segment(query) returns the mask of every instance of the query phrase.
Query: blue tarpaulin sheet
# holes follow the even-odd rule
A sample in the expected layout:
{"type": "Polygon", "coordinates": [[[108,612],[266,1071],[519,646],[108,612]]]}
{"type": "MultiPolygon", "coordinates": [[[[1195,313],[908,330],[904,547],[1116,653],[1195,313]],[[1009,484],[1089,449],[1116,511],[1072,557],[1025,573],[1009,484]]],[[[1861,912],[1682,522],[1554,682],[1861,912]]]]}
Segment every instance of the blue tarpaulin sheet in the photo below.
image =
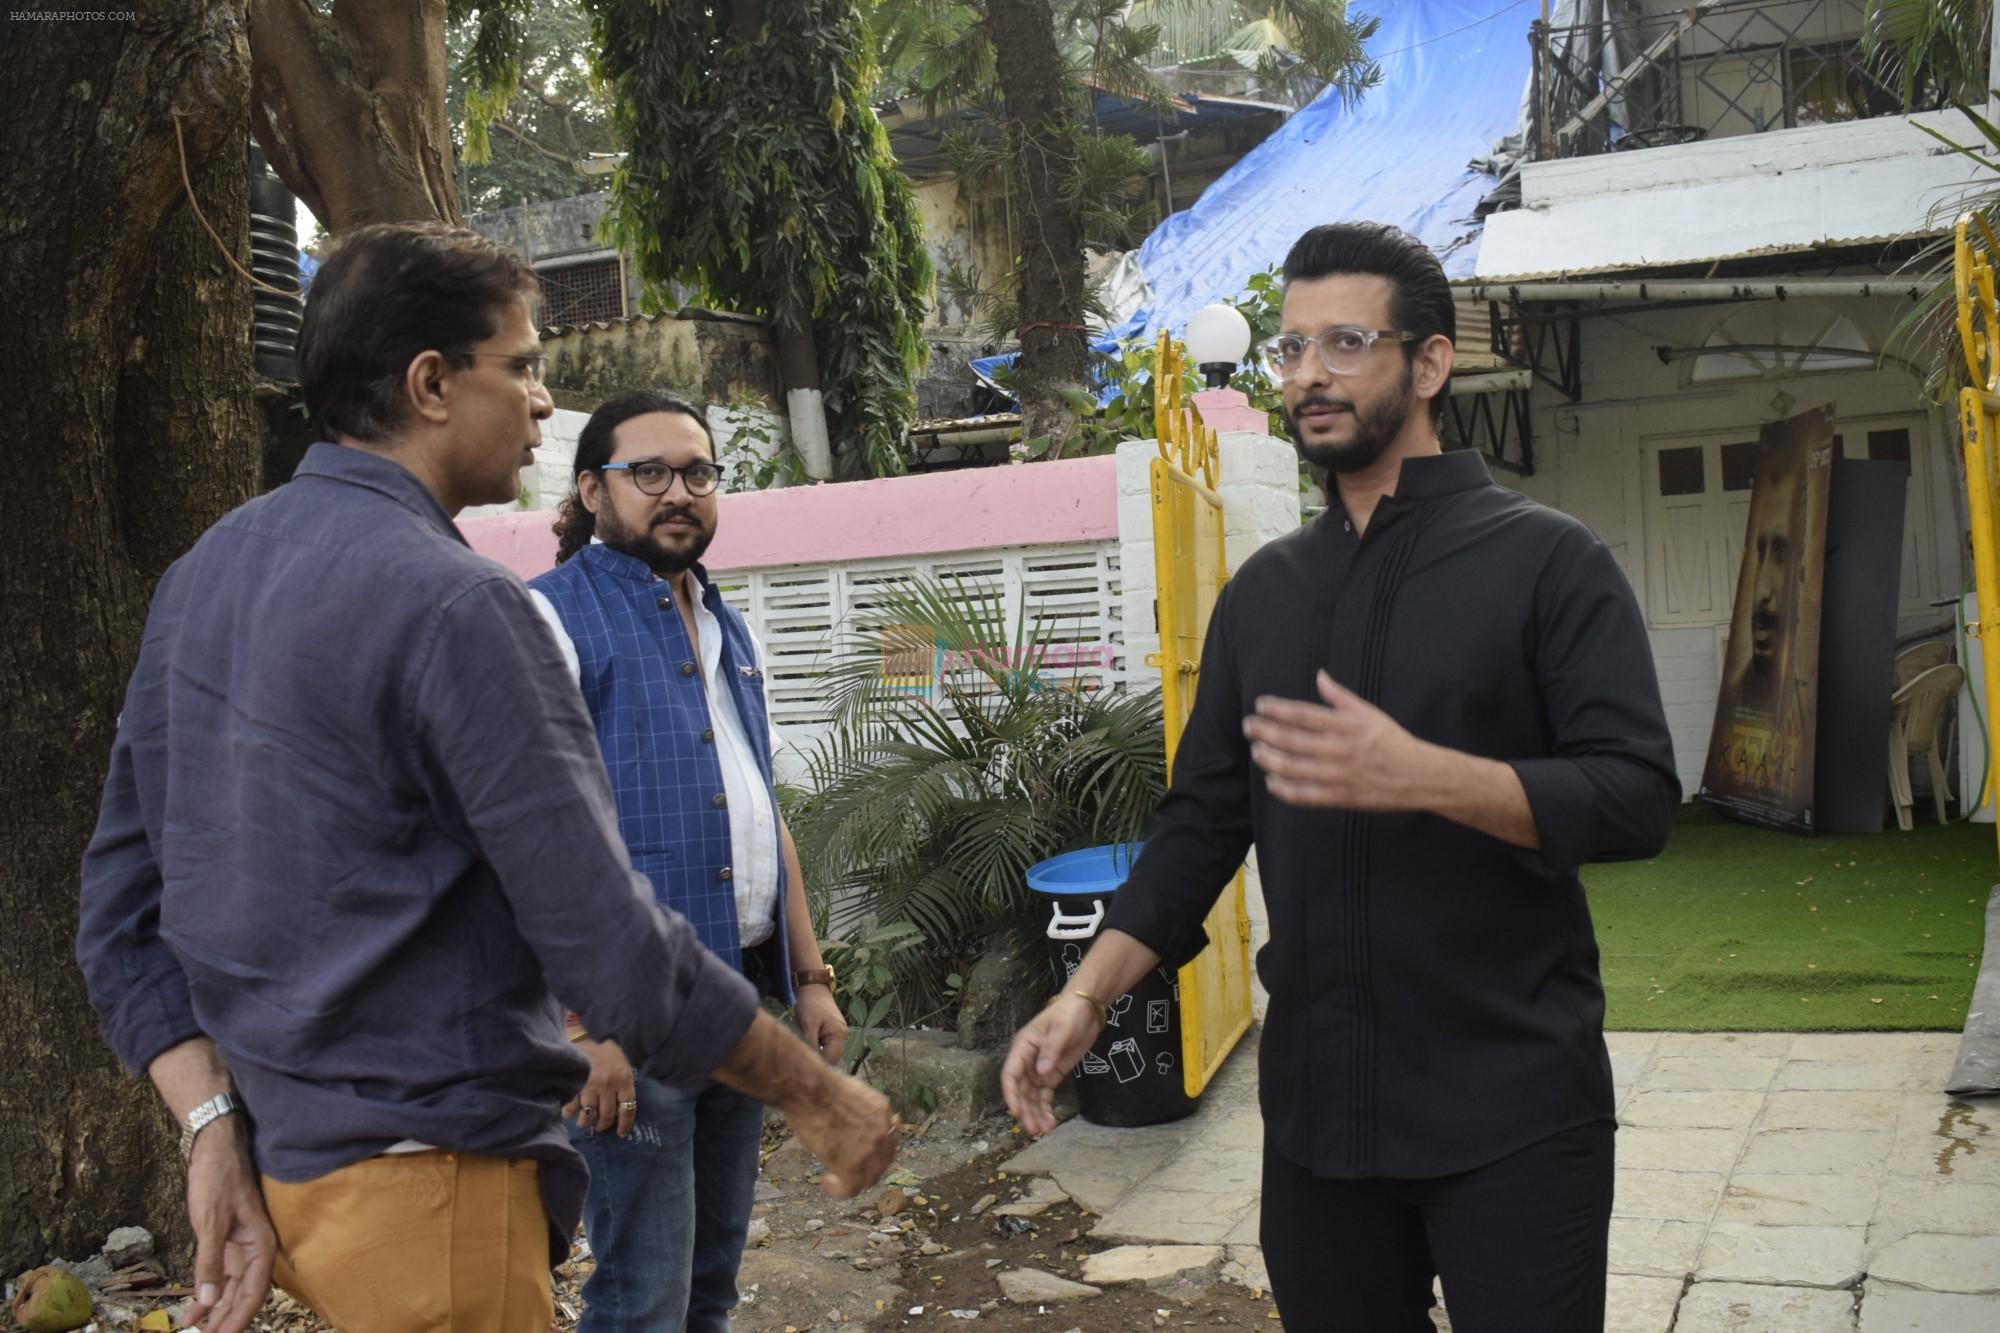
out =
{"type": "MultiPolygon", "coordinates": [[[[1433,247],[1453,278],[1473,275],[1479,230],[1474,208],[1495,181],[1469,164],[1490,154],[1496,141],[1517,131],[1523,88],[1530,74],[1529,0],[1405,0],[1368,4],[1355,7],[1382,19],[1368,50],[1381,66],[1382,80],[1350,105],[1328,89],[1209,186],[1192,206],[1168,218],[1142,243],[1138,261],[1153,296],[1147,308],[1112,332],[1125,337],[1183,331],[1189,315],[1205,305],[1242,296],[1251,276],[1277,266],[1302,232],[1322,223],[1359,219],[1395,223],[1433,247]]],[[[981,378],[1014,359],[1011,354],[972,363],[981,378]]],[[[1096,342],[1114,348],[1119,337],[1107,335],[1096,342]]]]}
{"type": "Polygon", "coordinates": [[[1252,275],[1278,265],[1300,233],[1322,223],[1360,219],[1396,223],[1440,253],[1450,277],[1471,276],[1477,252],[1476,204],[1495,182],[1467,164],[1488,155],[1497,139],[1516,131],[1523,86],[1530,72],[1528,0],[1418,0],[1368,5],[1355,7],[1382,19],[1368,50],[1382,68],[1382,80],[1350,106],[1328,89],[1206,189],[1193,206],[1166,219],[1142,244],[1139,263],[1153,294],[1145,329],[1182,331],[1189,316],[1203,305],[1240,296],[1252,275]]]}

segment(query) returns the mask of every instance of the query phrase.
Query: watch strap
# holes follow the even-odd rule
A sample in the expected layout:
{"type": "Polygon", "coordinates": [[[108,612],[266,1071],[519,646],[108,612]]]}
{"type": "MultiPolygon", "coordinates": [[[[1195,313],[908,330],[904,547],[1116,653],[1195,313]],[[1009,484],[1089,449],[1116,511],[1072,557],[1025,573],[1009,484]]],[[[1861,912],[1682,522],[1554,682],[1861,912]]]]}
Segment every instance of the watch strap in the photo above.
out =
{"type": "Polygon", "coordinates": [[[234,1113],[241,1109],[241,1102],[231,1093],[223,1092],[197,1105],[187,1114],[180,1136],[180,1150],[184,1159],[190,1158],[196,1135],[209,1124],[223,1116],[234,1113]]]}
{"type": "Polygon", "coordinates": [[[831,990],[835,987],[836,973],[830,965],[817,968],[796,970],[790,975],[795,988],[813,984],[824,984],[831,990]]]}

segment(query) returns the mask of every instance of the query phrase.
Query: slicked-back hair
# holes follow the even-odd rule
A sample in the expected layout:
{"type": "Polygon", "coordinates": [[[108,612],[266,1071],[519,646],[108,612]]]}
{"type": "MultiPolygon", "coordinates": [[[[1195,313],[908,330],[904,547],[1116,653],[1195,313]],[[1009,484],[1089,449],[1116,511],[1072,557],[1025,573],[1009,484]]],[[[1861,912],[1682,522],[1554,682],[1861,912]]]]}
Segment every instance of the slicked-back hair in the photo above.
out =
{"type": "Polygon", "coordinates": [[[635,418],[656,413],[676,413],[694,420],[708,442],[711,461],[716,457],[714,435],[701,408],[692,401],[662,389],[640,389],[623,392],[606,400],[593,412],[580,433],[572,471],[572,491],[560,505],[553,529],[558,537],[557,564],[562,563],[586,546],[594,534],[596,516],[582,503],[576,481],[585,471],[595,471],[610,461],[616,447],[615,434],[617,427],[635,418]]]}
{"type": "Polygon", "coordinates": [[[532,269],[513,252],[468,229],[432,224],[374,224],[345,235],[313,279],[298,342],[302,395],[319,438],[379,442],[392,437],[403,422],[404,379],[411,360],[434,349],[455,367],[471,365],[470,349],[495,334],[510,302],[525,301],[532,311],[541,290],[532,269]]]}
{"type": "MultiPolygon", "coordinates": [[[[1388,279],[1393,287],[1389,314],[1395,328],[1414,335],[1415,341],[1402,344],[1406,359],[1413,360],[1419,344],[1435,335],[1456,342],[1456,313],[1451,290],[1442,266],[1432,251],[1414,236],[1393,225],[1368,222],[1347,222],[1318,226],[1303,234],[1288,253],[1283,269],[1284,283],[1341,275],[1373,275],[1388,279]]],[[[1448,387],[1430,400],[1433,421],[1442,420],[1448,387]]]]}

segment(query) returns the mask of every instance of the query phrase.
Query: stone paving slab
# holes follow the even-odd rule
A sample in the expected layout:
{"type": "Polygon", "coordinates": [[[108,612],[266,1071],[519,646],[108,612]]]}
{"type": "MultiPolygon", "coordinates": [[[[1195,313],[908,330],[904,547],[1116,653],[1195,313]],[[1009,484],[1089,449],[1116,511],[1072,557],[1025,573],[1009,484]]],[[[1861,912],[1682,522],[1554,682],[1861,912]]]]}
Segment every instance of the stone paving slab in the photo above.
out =
{"type": "MultiPolygon", "coordinates": [[[[1766,1095],[1757,1091],[1710,1091],[1640,1090],[1619,1110],[1620,1125],[1635,1127],[1747,1130],[1765,1107],[1766,1095]]],[[[1882,1128],[1893,1129],[1897,1106],[1892,1100],[1886,1110],[1889,1122],[1882,1128]]]]}
{"type": "Polygon", "coordinates": [[[1763,1100],[1760,1127],[1768,1129],[1871,1131],[1895,1131],[1901,1122],[1906,1098],[1900,1091],[1787,1089],[1772,1092],[1763,1100]]]}
{"type": "Polygon", "coordinates": [[[1605,1333],[1670,1333],[1685,1284],[1681,1278],[1647,1277],[1615,1274],[1608,1277],[1605,1333]]]}
{"type": "Polygon", "coordinates": [[[1744,1148],[1747,1133],[1740,1129],[1657,1128],[1636,1126],[1621,1128],[1616,1137],[1616,1161],[1621,1165],[1636,1169],[1676,1169],[1725,1172],[1733,1168],[1744,1148]]]}
{"type": "Polygon", "coordinates": [[[1896,1137],[1888,1131],[1767,1129],[1752,1134],[1736,1169],[1755,1174],[1872,1174],[1878,1172],[1896,1137]]]}
{"type": "Polygon", "coordinates": [[[1686,1090],[1762,1090],[1767,1089],[1784,1061],[1778,1058],[1734,1055],[1690,1056],[1660,1054],[1656,1056],[1644,1077],[1652,1088],[1686,1090]]]}
{"type": "Polygon", "coordinates": [[[1722,1172],[1681,1171],[1664,1169],[1620,1169],[1615,1172],[1613,1217],[1649,1218],[1707,1223],[1715,1214],[1728,1177],[1722,1172]]]}
{"type": "Polygon", "coordinates": [[[1851,1287],[1860,1281],[1866,1233],[1864,1226],[1839,1227],[1811,1225],[1781,1226],[1726,1220],[1714,1223],[1706,1238],[1695,1275],[1697,1281],[1780,1284],[1829,1288],[1851,1287]]]}
{"type": "Polygon", "coordinates": [[[1739,1171],[1729,1176],[1716,1217],[1720,1220],[1771,1225],[1867,1226],[1873,1219],[1880,1204],[1880,1183],[1864,1175],[1762,1175],[1739,1171]]]}
{"type": "Polygon", "coordinates": [[[1870,1266],[1870,1278],[1906,1287],[1936,1292],[2000,1295],[2000,1236],[1973,1236],[1915,1232],[1876,1254],[1870,1266]]]}
{"type": "Polygon", "coordinates": [[[1859,1333],[1991,1333],[2000,1326],[2000,1297],[1923,1292],[1871,1284],[1864,1295],[1860,1312],[1859,1333]]]}
{"type": "MultiPolygon", "coordinates": [[[[1940,1091],[1957,1039],[1949,1034],[1693,1034],[1609,1033],[1621,1124],[1609,1256],[1606,1333],[1696,1333],[1738,1329],[1769,1333],[1952,1333],[2000,1330],[2000,1099],[1956,1101],[1940,1091]]],[[[1072,1120],[1010,1161],[1008,1170],[1047,1175],[1094,1214],[1096,1236],[1135,1245],[1223,1245],[1242,1271],[1261,1271],[1258,1206],[1262,1129],[1256,1108],[1254,1055],[1246,1048],[1227,1061],[1194,1115],[1170,1125],[1121,1131],[1072,1120]]]]}
{"type": "Polygon", "coordinates": [[[1856,1328],[1855,1298],[1852,1292],[1801,1287],[1698,1281],[1681,1299],[1673,1333],[1849,1333],[1856,1328]]]}

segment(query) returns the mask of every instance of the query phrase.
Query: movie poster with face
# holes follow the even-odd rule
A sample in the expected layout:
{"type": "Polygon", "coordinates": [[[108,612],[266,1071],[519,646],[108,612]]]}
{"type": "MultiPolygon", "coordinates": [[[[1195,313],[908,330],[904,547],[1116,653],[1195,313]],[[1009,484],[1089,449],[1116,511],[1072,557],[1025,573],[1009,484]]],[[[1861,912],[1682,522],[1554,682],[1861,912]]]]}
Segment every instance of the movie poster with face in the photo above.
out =
{"type": "Polygon", "coordinates": [[[1752,490],[1741,564],[1715,718],[1700,797],[1737,818],[1777,828],[1805,832],[1813,830],[1815,729],[1826,523],[1833,451],[1832,409],[1822,407],[1762,428],[1760,456],[1752,490]]]}

